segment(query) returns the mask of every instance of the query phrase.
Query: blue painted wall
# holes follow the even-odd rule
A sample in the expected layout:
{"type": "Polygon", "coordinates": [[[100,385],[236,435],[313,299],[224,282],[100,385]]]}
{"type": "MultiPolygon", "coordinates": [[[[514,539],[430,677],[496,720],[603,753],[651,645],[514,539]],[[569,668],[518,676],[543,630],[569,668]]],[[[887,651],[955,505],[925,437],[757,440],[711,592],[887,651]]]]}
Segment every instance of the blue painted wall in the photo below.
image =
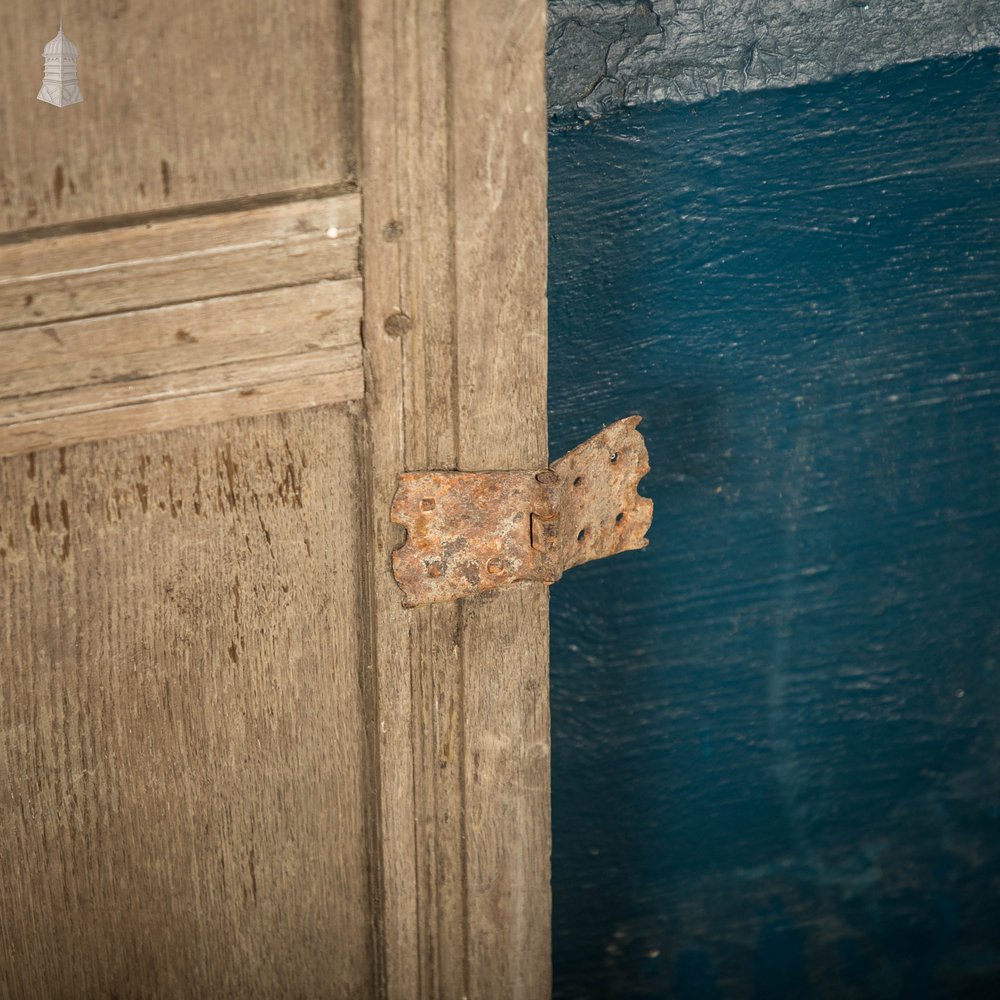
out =
{"type": "Polygon", "coordinates": [[[994,52],[952,62],[928,62],[803,88],[616,115],[550,138],[551,452],[557,456],[615,418],[641,412],[653,469],[642,485],[656,505],[650,548],[573,570],[552,592],[552,643],[555,996],[725,998],[1000,997],[1000,57],[994,52]]]}

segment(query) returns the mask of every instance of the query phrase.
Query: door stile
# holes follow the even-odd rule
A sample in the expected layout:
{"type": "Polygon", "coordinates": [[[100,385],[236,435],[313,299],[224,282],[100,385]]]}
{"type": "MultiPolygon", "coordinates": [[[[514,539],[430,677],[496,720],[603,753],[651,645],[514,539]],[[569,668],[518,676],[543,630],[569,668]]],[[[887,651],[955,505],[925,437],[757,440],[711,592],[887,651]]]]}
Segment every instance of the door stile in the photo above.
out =
{"type": "Polygon", "coordinates": [[[369,430],[371,596],[367,643],[377,772],[377,949],[383,957],[382,988],[386,997],[543,997],[550,993],[548,625],[546,587],[536,583],[453,604],[405,611],[390,569],[390,553],[403,539],[387,518],[399,471],[426,468],[543,468],[546,461],[546,228],[545,3],[498,9],[482,0],[392,0],[380,4],[363,0],[358,8],[366,398],[369,430]]]}

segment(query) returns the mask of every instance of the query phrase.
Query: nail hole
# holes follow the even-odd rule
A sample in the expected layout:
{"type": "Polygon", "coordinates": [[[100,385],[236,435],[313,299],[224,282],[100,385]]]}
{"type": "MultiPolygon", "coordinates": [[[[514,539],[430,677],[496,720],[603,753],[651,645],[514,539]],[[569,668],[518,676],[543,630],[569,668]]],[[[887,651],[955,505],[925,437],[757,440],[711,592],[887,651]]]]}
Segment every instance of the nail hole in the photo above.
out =
{"type": "Polygon", "coordinates": [[[612,452],[610,455],[610,460],[612,464],[616,463],[618,461],[619,455],[617,452],[612,452]]]}
{"type": "Polygon", "coordinates": [[[577,486],[581,485],[582,481],[582,477],[581,476],[577,476],[574,480],[573,485],[577,486]]]}
{"type": "Polygon", "coordinates": [[[425,498],[420,501],[420,510],[426,512],[435,509],[435,500],[432,498],[425,498]]]}
{"type": "Polygon", "coordinates": [[[619,512],[616,517],[615,519],[616,523],[621,523],[624,517],[624,513],[623,512],[619,512]]]}
{"type": "Polygon", "coordinates": [[[585,537],[586,533],[586,529],[581,529],[577,536],[577,541],[582,541],[585,537]]]}

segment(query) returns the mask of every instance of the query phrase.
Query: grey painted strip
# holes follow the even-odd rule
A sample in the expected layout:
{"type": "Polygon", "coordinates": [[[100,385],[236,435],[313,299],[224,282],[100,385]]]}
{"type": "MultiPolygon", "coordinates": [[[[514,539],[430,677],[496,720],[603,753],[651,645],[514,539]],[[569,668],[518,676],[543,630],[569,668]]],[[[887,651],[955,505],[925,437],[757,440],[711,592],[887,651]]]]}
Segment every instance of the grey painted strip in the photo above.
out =
{"type": "Polygon", "coordinates": [[[605,0],[550,0],[547,68],[549,112],[556,117],[596,116],[621,107],[664,101],[693,102],[726,91],[788,86],[930,57],[961,54],[1000,45],[1000,0],[665,0],[641,0],[621,3],[605,0]]]}

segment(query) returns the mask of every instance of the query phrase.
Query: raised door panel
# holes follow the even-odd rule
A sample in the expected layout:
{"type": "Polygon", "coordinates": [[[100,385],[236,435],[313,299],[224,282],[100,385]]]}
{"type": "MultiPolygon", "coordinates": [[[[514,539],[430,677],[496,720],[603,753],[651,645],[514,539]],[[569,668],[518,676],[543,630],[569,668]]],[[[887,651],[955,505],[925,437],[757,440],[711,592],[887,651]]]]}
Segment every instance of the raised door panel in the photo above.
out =
{"type": "Polygon", "coordinates": [[[167,209],[352,181],[356,174],[354,127],[354,73],[351,59],[353,6],[345,0],[284,4],[255,0],[177,0],[161,4],[122,0],[66,0],[61,5],[25,0],[7,0],[0,42],[0,232],[167,209]],[[62,109],[35,99],[44,73],[42,49],[58,30],[61,12],[66,35],[78,48],[77,70],[83,102],[62,109]]]}
{"type": "Polygon", "coordinates": [[[9,457],[0,461],[0,826],[0,996],[366,996],[372,983],[368,881],[368,776],[360,647],[362,539],[358,403],[9,457]]]}
{"type": "Polygon", "coordinates": [[[19,0],[7,5],[0,49],[0,400],[0,680],[0,996],[303,996],[364,997],[375,991],[371,871],[372,809],[363,623],[366,618],[366,444],[360,338],[359,197],[354,188],[354,76],[350,5],[309,0],[295,5],[184,0],[160,6],[119,1],[63,4],[66,32],[79,48],[82,103],[60,109],[35,100],[42,73],[41,47],[57,31],[59,10],[19,0]]]}

